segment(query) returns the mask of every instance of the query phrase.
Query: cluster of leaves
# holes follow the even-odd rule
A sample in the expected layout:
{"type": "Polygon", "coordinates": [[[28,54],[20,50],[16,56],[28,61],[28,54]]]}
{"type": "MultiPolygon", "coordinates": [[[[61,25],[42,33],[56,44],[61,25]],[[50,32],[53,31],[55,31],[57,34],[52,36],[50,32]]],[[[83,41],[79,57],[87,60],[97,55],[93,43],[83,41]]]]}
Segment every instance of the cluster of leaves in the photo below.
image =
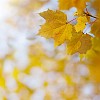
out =
{"type": "Polygon", "coordinates": [[[55,45],[56,46],[58,46],[64,43],[68,44],[67,45],[67,53],[72,55],[73,54],[78,53],[82,55],[83,58],[83,53],[85,55],[84,57],[87,59],[86,66],[89,66],[90,71],[93,79],[98,82],[100,82],[100,77],[99,79],[100,71],[100,34],[100,26],[99,28],[100,22],[100,0],[93,0],[95,1],[89,0],[58,0],[59,5],[59,9],[57,11],[49,10],[48,10],[39,14],[41,15],[39,16],[43,17],[46,21],[46,23],[45,24],[41,26],[41,28],[39,32],[39,36],[40,35],[46,38],[50,38],[54,39],[55,45]],[[63,12],[60,10],[68,10],[72,7],[76,7],[77,9],[77,14],[74,14],[75,17],[76,18],[69,21],[67,19],[67,15],[63,12]],[[90,9],[94,9],[96,11],[96,15],[93,15],[91,11],[88,10],[88,9],[90,5],[91,5],[90,9]],[[84,30],[86,31],[87,30],[86,27],[88,24],[91,29],[89,33],[85,33],[84,30]],[[76,21],[76,23],[74,22],[73,24],[73,21],[76,21]]]}
{"type": "Polygon", "coordinates": [[[88,34],[89,33],[84,34],[84,30],[87,24],[91,24],[89,25],[92,26],[92,30],[91,31],[94,35],[98,36],[99,29],[95,28],[99,26],[99,21],[98,17],[96,17],[89,13],[86,7],[86,2],[90,0],[69,0],[71,1],[65,0],[59,0],[59,10],[56,11],[48,10],[44,12],[40,13],[40,17],[41,15],[46,21],[46,23],[45,24],[41,26],[41,28],[39,32],[40,35],[46,38],[53,38],[55,42],[55,46],[58,46],[64,43],[65,41],[67,44],[67,50],[68,54],[73,54],[77,52],[79,52],[81,54],[86,54],[87,50],[90,50],[92,46],[92,42],[91,40],[92,36],[88,34]],[[61,10],[67,10],[72,7],[76,7],[77,9],[77,16],[76,18],[71,20],[72,21],[67,21],[67,15],[60,11],[61,10]],[[96,22],[92,21],[91,23],[91,17],[95,19],[96,22]],[[73,24],[72,22],[74,21],[75,19],[77,22],[73,24]]]}
{"type": "MultiPolygon", "coordinates": [[[[98,95],[100,95],[100,88],[98,88],[100,81],[100,43],[100,33],[99,35],[100,27],[99,29],[100,19],[99,21],[100,13],[99,7],[100,1],[98,0],[93,1],[95,2],[91,2],[92,6],[92,7],[96,9],[97,15],[95,16],[90,13],[87,9],[86,2],[90,1],[88,0],[59,0],[59,10],[53,11],[54,10],[48,10],[39,14],[46,20],[45,24],[41,26],[41,28],[39,32],[40,35],[46,38],[53,38],[55,42],[55,46],[58,46],[64,43],[68,44],[67,45],[67,50],[68,54],[74,54],[77,52],[81,54],[85,54],[85,57],[87,57],[87,60],[83,58],[80,62],[78,57],[75,55],[71,56],[67,55],[65,50],[61,48],[56,48],[53,50],[48,51],[50,50],[43,49],[47,46],[44,47],[45,43],[36,42],[35,38],[33,39],[32,39],[31,46],[27,47],[29,51],[27,55],[28,59],[28,63],[25,67],[21,69],[18,58],[17,60],[15,56],[17,50],[12,53],[7,55],[4,59],[0,59],[0,100],[6,100],[14,98],[16,98],[20,100],[41,100],[41,98],[44,100],[85,100],[98,98],[98,95]],[[75,18],[69,21],[67,15],[61,11],[60,10],[67,10],[71,8],[72,7],[76,7],[77,9],[77,15],[76,13],[74,14],[75,18]],[[87,25],[85,24],[90,24],[91,28],[91,32],[94,36],[94,37],[88,33],[85,34],[84,29],[87,25]],[[84,93],[87,89],[87,86],[90,86],[88,89],[91,91],[89,91],[84,93]],[[93,81],[98,82],[98,83],[95,83],[90,80],[93,79],[93,81]],[[88,67],[90,69],[91,75],[89,73],[88,67]],[[11,66],[9,66],[9,62],[11,62],[11,66]],[[92,17],[94,20],[90,20],[92,17]],[[93,86],[92,90],[91,88],[92,85],[93,86]]],[[[18,7],[18,12],[15,16],[20,16],[21,20],[19,20],[16,21],[12,18],[6,22],[8,22],[19,29],[26,31],[25,29],[27,28],[28,32],[35,30],[32,26],[33,25],[32,20],[34,19],[35,26],[36,26],[36,22],[35,18],[31,17],[30,16],[33,10],[40,7],[49,0],[29,0],[29,3],[26,3],[27,0],[23,1],[19,0],[12,0],[18,7]],[[22,21],[22,22],[21,26],[19,22],[22,21]],[[25,21],[22,20],[23,18],[25,21]],[[20,3],[23,2],[25,3],[20,3]],[[31,26],[32,28],[29,27],[31,26]]],[[[31,41],[31,40],[26,39],[28,40],[26,41],[31,41]]],[[[24,60],[23,57],[21,59],[24,60]]],[[[21,33],[23,33],[22,30],[21,33]]]]}

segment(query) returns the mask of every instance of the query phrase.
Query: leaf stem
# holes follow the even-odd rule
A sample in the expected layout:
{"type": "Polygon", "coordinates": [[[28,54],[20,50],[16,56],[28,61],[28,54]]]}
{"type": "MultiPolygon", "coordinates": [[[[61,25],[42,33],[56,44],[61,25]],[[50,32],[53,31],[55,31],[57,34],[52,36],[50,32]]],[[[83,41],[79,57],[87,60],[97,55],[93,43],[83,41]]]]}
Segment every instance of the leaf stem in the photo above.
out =
{"type": "Polygon", "coordinates": [[[86,7],[86,12],[83,13],[86,14],[86,15],[96,19],[100,19],[98,18],[97,17],[92,15],[89,13],[87,8],[86,7]]]}
{"type": "Polygon", "coordinates": [[[66,23],[67,24],[72,22],[78,18],[75,18],[66,23]]]}

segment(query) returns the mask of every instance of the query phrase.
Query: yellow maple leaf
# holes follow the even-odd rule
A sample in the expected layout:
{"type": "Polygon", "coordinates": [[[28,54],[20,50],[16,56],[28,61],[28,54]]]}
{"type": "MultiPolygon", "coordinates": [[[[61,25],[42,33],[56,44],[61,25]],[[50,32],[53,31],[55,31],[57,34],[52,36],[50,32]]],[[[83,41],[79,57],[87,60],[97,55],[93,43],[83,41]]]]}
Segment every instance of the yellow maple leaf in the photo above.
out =
{"type": "Polygon", "coordinates": [[[95,38],[92,39],[92,46],[91,50],[88,51],[86,55],[86,56],[92,63],[96,64],[98,64],[93,62],[99,62],[100,63],[99,61],[97,61],[99,60],[94,58],[99,58],[100,60],[99,54],[100,56],[100,38],[95,37],[95,38]],[[94,60],[96,61],[93,61],[94,60]]]}
{"type": "Polygon", "coordinates": [[[73,54],[77,52],[79,52],[81,54],[85,54],[87,51],[88,50],[90,49],[92,44],[91,43],[91,36],[87,34],[79,33],[74,33],[72,38],[71,41],[68,42],[67,49],[68,54],[73,54]]]}
{"type": "Polygon", "coordinates": [[[99,28],[100,23],[100,19],[99,19],[95,22],[94,22],[91,28],[91,34],[92,32],[95,36],[100,38],[100,26],[99,28]]]}
{"type": "Polygon", "coordinates": [[[77,8],[79,13],[83,12],[85,7],[86,7],[86,2],[90,1],[88,0],[59,0],[59,8],[62,10],[67,10],[71,8],[72,7],[76,7],[77,8]]]}
{"type": "Polygon", "coordinates": [[[88,22],[87,18],[85,17],[87,16],[81,16],[77,18],[77,25],[76,23],[75,28],[76,32],[82,31],[80,32],[82,32],[86,26],[86,22],[88,22]]]}
{"type": "Polygon", "coordinates": [[[56,34],[54,37],[55,42],[55,46],[57,46],[63,43],[65,42],[63,41],[70,40],[71,40],[72,36],[72,34],[73,28],[71,24],[66,24],[68,25],[64,25],[62,29],[63,30],[59,30],[59,29],[54,31],[55,33],[59,33],[60,34],[56,34]]]}
{"type": "Polygon", "coordinates": [[[95,8],[96,12],[95,20],[92,24],[91,31],[94,35],[100,38],[100,26],[99,28],[100,24],[100,0],[94,0],[92,3],[93,8],[95,8]]]}
{"type": "Polygon", "coordinates": [[[97,10],[96,11],[95,21],[92,22],[91,33],[93,33],[95,36],[100,38],[100,26],[99,28],[100,24],[100,9],[99,4],[100,6],[100,0],[96,0],[92,3],[93,7],[97,10]]]}
{"type": "Polygon", "coordinates": [[[100,74],[100,52],[95,51],[93,50],[89,50],[86,55],[88,59],[88,63],[89,62],[87,65],[90,71],[90,76],[92,80],[98,83],[100,83],[100,76],[99,78],[100,74]]]}
{"type": "Polygon", "coordinates": [[[41,28],[39,32],[40,35],[47,38],[54,38],[55,42],[56,47],[57,46],[63,43],[64,43],[64,41],[68,39],[69,41],[71,39],[72,35],[72,29],[73,31],[72,27],[73,28],[71,24],[67,23],[67,17],[64,13],[60,11],[55,11],[49,10],[47,11],[46,11],[42,13],[40,13],[40,17],[41,15],[46,21],[46,23],[45,24],[41,26],[41,28]]]}
{"type": "Polygon", "coordinates": [[[78,18],[78,22],[75,27],[76,28],[74,29],[73,25],[69,24],[69,22],[67,22],[67,18],[65,14],[60,11],[55,11],[50,10],[46,11],[42,13],[39,14],[46,20],[46,23],[43,25],[42,26],[39,32],[40,35],[47,38],[53,38],[55,41],[55,46],[56,46],[60,45],[66,41],[67,43],[68,41],[68,54],[73,54],[77,52],[81,53],[82,54],[86,53],[88,49],[89,50],[91,47],[91,36],[87,34],[84,34],[81,32],[78,31],[83,31],[84,27],[85,29],[85,25],[87,21],[87,20],[86,16],[81,16],[78,18]],[[77,32],[75,32],[75,30],[76,29],[77,32]]]}
{"type": "Polygon", "coordinates": [[[57,20],[61,21],[61,23],[66,23],[66,19],[67,19],[66,15],[62,12],[58,10],[54,11],[48,9],[48,10],[41,13],[40,12],[40,16],[42,16],[45,20],[46,18],[47,23],[48,22],[52,21],[57,20]]]}
{"type": "Polygon", "coordinates": [[[100,76],[99,78],[100,74],[100,38],[95,37],[95,38],[92,39],[92,48],[87,52],[86,57],[87,58],[89,63],[88,64],[90,72],[91,79],[98,83],[100,83],[100,76]]]}

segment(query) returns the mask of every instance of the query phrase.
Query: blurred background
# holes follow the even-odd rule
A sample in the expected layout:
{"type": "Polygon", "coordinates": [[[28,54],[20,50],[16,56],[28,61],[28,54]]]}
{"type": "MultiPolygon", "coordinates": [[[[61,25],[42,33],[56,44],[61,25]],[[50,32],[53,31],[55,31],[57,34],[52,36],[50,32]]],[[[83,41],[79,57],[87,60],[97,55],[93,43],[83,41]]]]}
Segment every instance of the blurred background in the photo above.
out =
{"type": "MultiPolygon", "coordinates": [[[[39,16],[39,13],[48,9],[54,9],[52,10],[58,9],[58,4],[57,0],[0,0],[0,100],[100,100],[100,85],[98,82],[94,82],[91,78],[90,71],[86,64],[83,58],[81,61],[77,54],[70,56],[66,54],[65,45],[65,44],[62,45],[56,48],[54,46],[53,40],[47,40],[44,38],[37,35],[39,28],[40,30],[40,25],[42,25],[45,21],[44,19],[39,16]]],[[[70,10],[71,13],[73,13],[73,9],[72,11],[70,10]]],[[[98,81],[98,77],[95,77],[98,81]]]]}

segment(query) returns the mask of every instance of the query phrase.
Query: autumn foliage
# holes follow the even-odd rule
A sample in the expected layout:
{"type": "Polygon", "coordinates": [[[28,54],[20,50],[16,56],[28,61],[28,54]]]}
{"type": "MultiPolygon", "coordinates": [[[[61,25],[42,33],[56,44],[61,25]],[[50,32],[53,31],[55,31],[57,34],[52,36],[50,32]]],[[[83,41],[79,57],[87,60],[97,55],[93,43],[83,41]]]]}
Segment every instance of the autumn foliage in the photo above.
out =
{"type": "MultiPolygon", "coordinates": [[[[7,14],[3,21],[0,20],[1,24],[0,29],[1,33],[0,34],[0,100],[100,100],[100,0],[9,0],[7,4],[8,4],[7,9],[7,14]]],[[[2,2],[7,1],[5,0],[2,2]]]]}
{"type": "MultiPolygon", "coordinates": [[[[46,38],[50,38],[54,39],[54,45],[57,46],[61,45],[61,44],[65,43],[67,44],[66,49],[67,47],[66,53],[71,55],[77,53],[80,55],[84,54],[84,57],[88,60],[89,64],[90,68],[94,74],[93,74],[95,78],[98,78],[99,76],[100,75],[96,73],[99,73],[100,63],[100,57],[99,59],[100,53],[100,27],[99,29],[100,21],[100,7],[99,9],[100,0],[91,1],[89,0],[58,0],[59,5],[59,9],[55,10],[57,11],[49,10],[45,11],[41,13],[40,12],[40,16],[44,18],[46,20],[45,24],[41,26],[41,28],[39,32],[39,36],[40,35],[46,38]],[[67,19],[67,14],[61,11],[65,10],[64,11],[68,10],[73,7],[76,7],[77,9],[77,11],[71,16],[74,16],[74,19],[68,20],[67,19]],[[94,13],[89,9],[94,9],[96,13],[95,15],[91,13],[94,13]],[[90,32],[87,32],[88,28],[91,28],[90,32]],[[96,72],[95,74],[95,70],[99,70],[96,72]],[[90,25],[89,26],[89,27],[86,26],[90,25]],[[74,22],[75,21],[77,22],[74,22]]],[[[98,81],[100,80],[98,79],[97,79],[98,81]]]]}

